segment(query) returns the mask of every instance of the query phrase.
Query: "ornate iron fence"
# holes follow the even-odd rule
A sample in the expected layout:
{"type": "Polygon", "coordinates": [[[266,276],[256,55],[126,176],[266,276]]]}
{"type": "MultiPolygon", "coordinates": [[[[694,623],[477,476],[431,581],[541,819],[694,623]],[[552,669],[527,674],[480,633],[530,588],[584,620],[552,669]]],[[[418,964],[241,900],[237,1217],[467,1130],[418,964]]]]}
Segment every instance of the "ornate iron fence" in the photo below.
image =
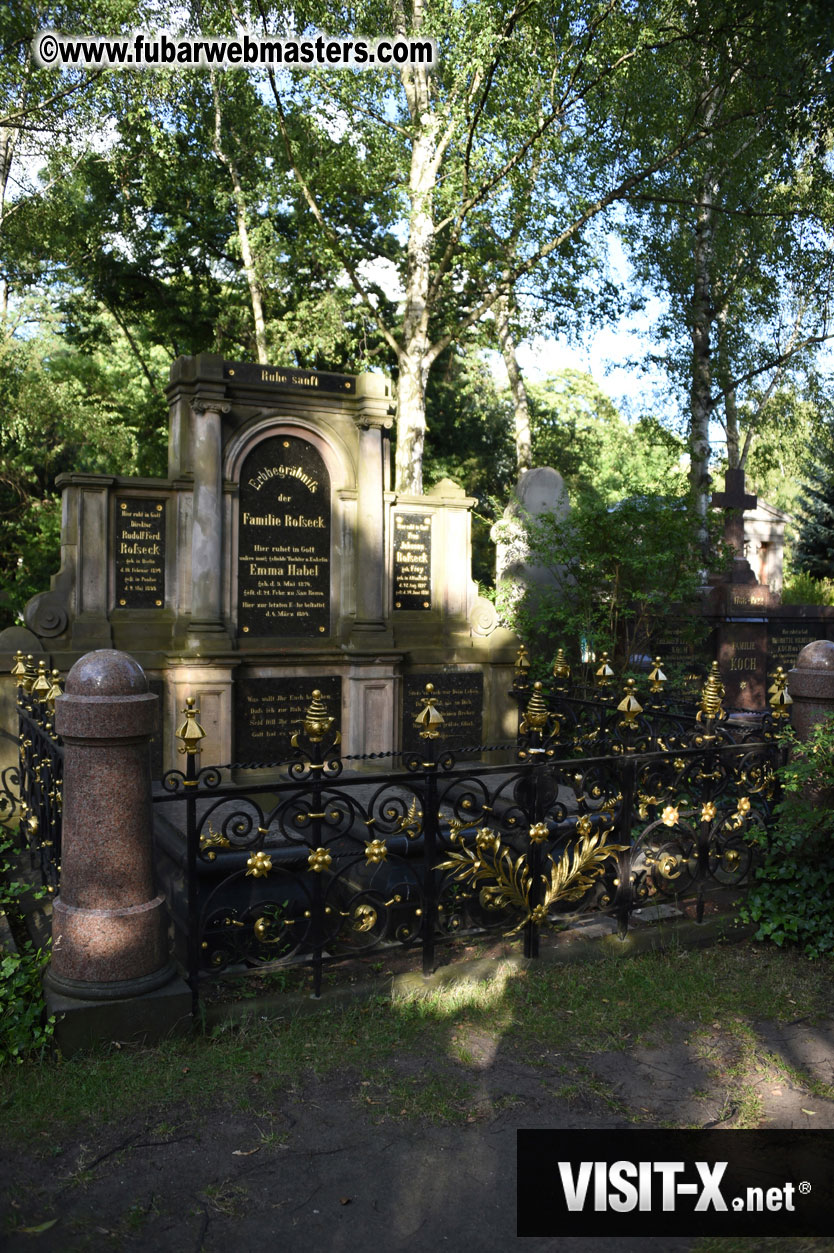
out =
{"type": "Polygon", "coordinates": [[[39,872],[41,883],[51,893],[57,892],[60,870],[63,757],[63,746],[54,729],[55,699],[62,693],[59,672],[55,669],[48,676],[44,660],[35,665],[33,657],[17,652],[11,673],[17,682],[17,706],[19,737],[19,759],[17,765],[8,766],[0,774],[0,825],[15,837],[20,851],[29,853],[32,866],[39,872]]]}
{"type": "Polygon", "coordinates": [[[424,973],[434,968],[437,942],[476,929],[523,936],[523,953],[536,957],[542,928],[565,925],[571,914],[597,908],[613,916],[623,937],[635,909],[691,893],[700,921],[707,886],[742,883],[753,865],[750,830],[770,823],[780,752],[775,730],[785,710],[777,705],[757,726],[732,727],[725,719],[720,681],[715,668],[692,715],[648,717],[630,683],[621,702],[604,701],[593,711],[595,755],[591,756],[557,704],[549,708],[541,684],[531,685],[524,707],[514,765],[461,764],[441,743],[443,719],[429,684],[418,720],[423,751],[403,754],[401,770],[374,777],[344,774],[336,731],[317,691],[293,741],[297,755],[280,776],[241,786],[223,778],[226,767],[195,767],[201,733],[192,701],[179,732],[186,770],[169,772],[156,799],[157,854],[195,999],[203,979],[224,972],[306,961],[312,966],[314,993],[319,996],[325,963],[393,948],[420,947],[424,973]]]}
{"type": "MultiPolygon", "coordinates": [[[[256,772],[246,763],[246,782],[235,782],[235,765],[197,768],[197,751],[203,735],[192,699],[178,732],[185,770],[168,772],[154,794],[155,863],[172,915],[177,950],[197,999],[204,980],[222,973],[308,963],[318,996],[326,963],[382,951],[419,948],[425,973],[434,967],[438,942],[474,931],[520,936],[525,955],[536,957],[542,930],[566,925],[574,915],[596,909],[612,916],[624,937],[636,908],[691,895],[700,920],[709,885],[735,886],[745,880],[753,865],[751,830],[771,822],[781,752],[776,734],[790,703],[783,672],[774,675],[769,712],[755,723],[731,723],[723,711],[721,681],[715,665],[696,704],[687,708],[666,695],[659,659],[640,691],[632,679],[617,693],[605,658],[590,693],[571,690],[558,658],[551,683],[531,683],[526,655],[521,651],[512,690],[519,706],[519,734],[513,763],[488,764],[489,751],[469,763],[442,747],[443,717],[429,684],[418,717],[421,751],[386,755],[401,764],[383,774],[346,773],[337,731],[317,691],[296,734],[294,760],[256,772]]],[[[58,675],[17,656],[20,763],[2,773],[0,821],[16,828],[48,888],[57,890],[60,864],[62,746],[54,731],[54,703],[61,690],[58,675]]]]}

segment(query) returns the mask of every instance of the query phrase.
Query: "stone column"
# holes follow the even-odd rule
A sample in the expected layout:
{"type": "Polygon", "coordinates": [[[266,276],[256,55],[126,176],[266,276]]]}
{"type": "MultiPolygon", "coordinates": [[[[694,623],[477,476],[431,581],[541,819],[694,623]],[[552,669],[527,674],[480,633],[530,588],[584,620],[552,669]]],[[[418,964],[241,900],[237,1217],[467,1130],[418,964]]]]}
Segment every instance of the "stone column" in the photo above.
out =
{"type": "Polygon", "coordinates": [[[194,479],[191,556],[192,560],[191,578],[192,584],[191,632],[198,636],[224,633],[222,614],[223,499],[222,492],[222,439],[221,414],[229,412],[230,405],[212,397],[196,396],[191,404],[194,417],[193,456],[194,479]]]}
{"type": "Polygon", "coordinates": [[[164,897],[154,893],[151,838],[152,823],[149,741],[158,720],[158,697],[149,693],[147,680],[140,665],[126,654],[107,649],[88,653],[73,666],[67,678],[65,694],[56,700],[56,729],[64,739],[63,818],[61,888],[53,906],[53,952],[46,986],[61,995],[86,1000],[107,1000],[141,995],[167,983],[174,973],[168,955],[167,918],[164,897]]]}
{"type": "Polygon", "coordinates": [[[806,741],[815,727],[834,712],[834,641],[818,640],[805,646],[799,654],[795,668],[790,671],[788,677],[788,691],[793,700],[792,713],[792,723],[800,740],[806,741]]]}
{"type": "Polygon", "coordinates": [[[356,630],[369,632],[385,630],[384,594],[385,578],[382,441],[383,419],[360,418],[359,431],[358,495],[356,529],[356,630]]]}

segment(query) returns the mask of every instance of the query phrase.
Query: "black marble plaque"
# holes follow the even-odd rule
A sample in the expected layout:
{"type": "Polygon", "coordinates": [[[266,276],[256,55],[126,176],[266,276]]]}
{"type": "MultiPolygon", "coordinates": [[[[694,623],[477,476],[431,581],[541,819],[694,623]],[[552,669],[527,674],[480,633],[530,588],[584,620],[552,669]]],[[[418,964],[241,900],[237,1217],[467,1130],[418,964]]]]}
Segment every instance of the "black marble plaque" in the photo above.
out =
{"type": "Polygon", "coordinates": [[[827,637],[826,623],[817,619],[786,619],[784,620],[771,620],[768,625],[769,665],[772,670],[781,665],[786,672],[795,666],[799,652],[808,644],[827,637]]]}
{"type": "Polygon", "coordinates": [[[243,677],[236,680],[234,688],[234,756],[237,763],[276,761],[288,759],[292,755],[291,736],[300,729],[315,689],[321,690],[329,714],[334,717],[334,728],[340,729],[341,703],[341,678],[337,676],[309,677],[243,677]]]}
{"type": "Polygon", "coordinates": [[[763,710],[766,704],[767,670],[767,626],[765,622],[725,622],[718,627],[718,660],[722,681],[725,687],[725,703],[727,707],[749,710],[763,710]]]}
{"type": "Polygon", "coordinates": [[[483,726],[483,674],[479,671],[425,673],[405,676],[403,686],[402,744],[405,750],[419,749],[424,743],[415,724],[415,718],[422,708],[426,684],[434,684],[434,703],[444,721],[438,741],[444,748],[474,747],[482,742],[483,726]]]}
{"type": "Polygon", "coordinates": [[[682,622],[665,622],[661,635],[651,641],[651,659],[659,655],[664,670],[675,689],[682,687],[687,691],[706,677],[712,658],[712,649],[710,643],[710,630],[700,621],[694,625],[682,622]]]}
{"type": "Polygon", "coordinates": [[[432,605],[431,562],[431,531],[432,519],[430,514],[395,512],[394,517],[394,543],[393,606],[395,610],[430,610],[432,605]]]}
{"type": "Polygon", "coordinates": [[[224,378],[232,382],[248,386],[253,384],[302,390],[309,393],[322,392],[355,395],[356,382],[354,377],[345,375],[292,368],[277,367],[250,363],[226,362],[223,368],[224,378]]]}
{"type": "Polygon", "coordinates": [[[276,434],[257,444],[244,461],[240,477],[238,549],[238,630],[241,636],[320,638],[330,633],[330,579],[331,511],[329,474],[319,453],[309,442],[294,436],[276,434]]]}
{"type": "Polygon", "coordinates": [[[165,502],[151,498],[131,497],[116,497],[115,504],[114,551],[115,567],[115,603],[117,608],[150,609],[163,607],[165,597],[165,537],[166,515],[165,502]]]}

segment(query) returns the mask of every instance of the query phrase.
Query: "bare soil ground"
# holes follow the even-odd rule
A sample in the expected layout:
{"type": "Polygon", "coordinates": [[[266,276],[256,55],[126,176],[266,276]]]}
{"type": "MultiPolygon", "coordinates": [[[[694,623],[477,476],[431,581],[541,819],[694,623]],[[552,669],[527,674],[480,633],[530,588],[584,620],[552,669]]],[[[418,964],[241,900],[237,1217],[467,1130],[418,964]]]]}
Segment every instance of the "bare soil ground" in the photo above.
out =
{"type": "MultiPolygon", "coordinates": [[[[515,1188],[516,1128],[562,1129],[640,1126],[764,1126],[834,1128],[834,1104],[814,1093],[834,1081],[834,1018],[815,1023],[763,1021],[742,1033],[717,1022],[705,1029],[682,1021],[636,1048],[588,1054],[558,1053],[525,1059],[504,1045],[499,1031],[458,1029],[454,1039],[458,1059],[414,1052],[396,1059],[375,1082],[347,1072],[321,1080],[309,1069],[285,1088],[262,1093],[264,1075],[249,1075],[247,1101],[228,1105],[192,1101],[134,1112],[120,1121],[90,1119],[78,1127],[40,1131],[22,1144],[0,1135],[0,1247],[12,1253],[41,1249],[211,1252],[260,1250],[451,1250],[500,1253],[518,1244],[527,1249],[636,1250],[656,1241],[516,1239],[515,1188]],[[399,1108],[399,1092],[415,1085],[431,1086],[433,1100],[423,1116],[399,1108]]],[[[690,1240],[662,1241],[663,1250],[694,1248],[698,1233],[690,1240]]],[[[822,1241],[801,1244],[803,1248],[834,1247],[822,1241]]],[[[751,1240],[747,1249],[772,1247],[751,1240]]]]}

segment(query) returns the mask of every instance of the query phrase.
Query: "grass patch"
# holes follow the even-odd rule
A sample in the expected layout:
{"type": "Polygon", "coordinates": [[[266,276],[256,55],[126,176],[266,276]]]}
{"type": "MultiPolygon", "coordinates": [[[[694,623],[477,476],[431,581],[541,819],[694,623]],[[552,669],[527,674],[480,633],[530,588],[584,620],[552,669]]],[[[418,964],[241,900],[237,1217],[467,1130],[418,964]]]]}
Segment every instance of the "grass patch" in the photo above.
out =
{"type": "MultiPolygon", "coordinates": [[[[386,998],[277,1019],[255,1018],[196,1037],[172,1040],[155,1047],[110,1046],[68,1059],[32,1060],[4,1070],[0,1114],[8,1139],[26,1139],[62,1125],[113,1124],[139,1110],[163,1124],[178,1108],[226,1104],[239,1109],[265,1109],[276,1090],[284,1092],[315,1078],[393,1074],[394,1089],[383,1092],[381,1114],[458,1121],[469,1098],[469,1081],[501,1052],[534,1064],[630,1047],[650,1034],[660,1038],[683,1020],[695,1034],[714,1022],[737,1043],[730,1080],[742,1086],[752,1066],[768,1061],[751,1025],[758,1019],[796,1020],[826,1015],[832,1005],[832,961],[809,962],[796,954],[747,944],[723,948],[646,954],[626,961],[614,957],[586,965],[531,964],[521,970],[497,963],[495,977],[487,982],[460,984],[418,996],[386,998]],[[404,1078],[394,1063],[405,1056],[411,1059],[411,1074],[404,1078]]],[[[816,1094],[833,1099],[828,1085],[817,1085],[816,1094]]]]}

